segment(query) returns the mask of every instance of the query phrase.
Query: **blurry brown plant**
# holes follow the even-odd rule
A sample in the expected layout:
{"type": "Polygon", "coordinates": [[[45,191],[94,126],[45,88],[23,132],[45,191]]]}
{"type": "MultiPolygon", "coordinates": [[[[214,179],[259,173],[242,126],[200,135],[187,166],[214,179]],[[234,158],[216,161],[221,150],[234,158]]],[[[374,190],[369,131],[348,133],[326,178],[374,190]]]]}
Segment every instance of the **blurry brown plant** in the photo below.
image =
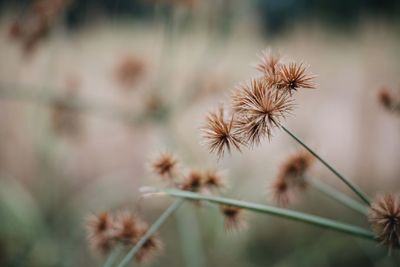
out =
{"type": "Polygon", "coordinates": [[[11,23],[9,30],[10,37],[21,42],[23,50],[26,54],[30,54],[35,49],[39,42],[47,36],[55,24],[55,22],[71,0],[36,0],[33,4],[29,12],[25,15],[23,20],[16,20],[11,23]]]}
{"type": "Polygon", "coordinates": [[[396,249],[400,248],[400,200],[398,195],[389,194],[377,197],[371,206],[369,216],[369,221],[378,239],[381,243],[389,248],[390,253],[392,249],[396,249]]]}
{"type": "Polygon", "coordinates": [[[139,217],[126,210],[118,212],[115,218],[114,225],[114,238],[123,243],[128,245],[133,244],[137,242],[140,235],[140,228],[143,223],[139,218],[139,217]]]}
{"type": "Polygon", "coordinates": [[[213,169],[209,169],[205,171],[204,176],[204,182],[203,182],[205,187],[211,190],[217,190],[222,189],[225,185],[223,180],[221,176],[216,170],[213,169]]]}
{"type": "Polygon", "coordinates": [[[306,151],[300,151],[295,154],[287,158],[282,164],[279,171],[277,177],[272,185],[272,191],[274,199],[278,204],[283,205],[287,205],[290,201],[293,195],[296,190],[304,190],[308,185],[307,179],[305,175],[315,161],[311,154],[306,151]]]}
{"type": "Polygon", "coordinates": [[[271,87],[262,79],[253,79],[250,84],[245,84],[237,89],[232,98],[232,103],[233,109],[237,118],[235,122],[235,127],[243,140],[252,145],[260,143],[262,138],[266,137],[270,138],[273,127],[280,127],[280,120],[284,118],[292,110],[293,104],[289,94],[280,91],[275,88],[271,87]]]}
{"type": "Polygon", "coordinates": [[[400,97],[395,97],[391,91],[390,91],[385,87],[381,87],[378,92],[378,100],[382,107],[386,109],[387,111],[396,113],[400,114],[400,97]]]}
{"type": "Polygon", "coordinates": [[[86,222],[87,236],[88,241],[93,250],[98,252],[103,255],[108,253],[112,248],[114,244],[113,233],[112,235],[113,225],[113,219],[107,212],[103,212],[98,215],[92,215],[88,217],[86,222]]]}
{"type": "Polygon", "coordinates": [[[244,218],[242,209],[239,208],[234,206],[228,205],[221,205],[220,208],[221,212],[224,217],[224,227],[227,231],[238,230],[245,228],[246,224],[244,218]]]}
{"type": "Polygon", "coordinates": [[[154,172],[162,178],[170,181],[174,181],[173,180],[176,174],[177,164],[178,162],[176,158],[173,154],[169,153],[161,153],[152,163],[152,167],[154,172]]]}
{"type": "MultiPolygon", "coordinates": [[[[159,239],[157,235],[151,235],[146,241],[135,256],[135,258],[136,262],[141,263],[148,263],[163,249],[163,245],[161,240],[159,239]]],[[[139,238],[143,237],[143,235],[147,232],[149,227],[146,225],[140,229],[139,238]]]]}
{"type": "Polygon", "coordinates": [[[216,152],[218,157],[222,157],[227,149],[230,154],[231,147],[235,147],[237,150],[241,151],[240,146],[243,144],[239,137],[233,128],[233,116],[227,121],[224,117],[224,109],[221,107],[217,112],[213,112],[208,115],[206,119],[206,124],[203,128],[203,133],[211,153],[216,152]]]}
{"type": "Polygon", "coordinates": [[[295,91],[301,88],[311,89],[315,89],[315,85],[313,81],[315,76],[311,75],[307,73],[307,67],[302,63],[297,63],[291,62],[293,63],[284,64],[280,66],[279,75],[280,76],[279,81],[276,86],[280,89],[286,90],[290,94],[292,94],[292,91],[295,91]]]}
{"type": "Polygon", "coordinates": [[[115,71],[115,76],[116,80],[121,86],[125,88],[130,89],[137,84],[137,82],[144,78],[147,72],[147,64],[143,58],[136,56],[131,55],[127,55],[120,60],[117,64],[115,71]]]}
{"type": "Polygon", "coordinates": [[[180,188],[183,190],[194,192],[199,192],[202,188],[204,184],[204,179],[203,175],[200,171],[196,170],[190,170],[189,174],[185,176],[183,180],[180,184],[180,188]]]}

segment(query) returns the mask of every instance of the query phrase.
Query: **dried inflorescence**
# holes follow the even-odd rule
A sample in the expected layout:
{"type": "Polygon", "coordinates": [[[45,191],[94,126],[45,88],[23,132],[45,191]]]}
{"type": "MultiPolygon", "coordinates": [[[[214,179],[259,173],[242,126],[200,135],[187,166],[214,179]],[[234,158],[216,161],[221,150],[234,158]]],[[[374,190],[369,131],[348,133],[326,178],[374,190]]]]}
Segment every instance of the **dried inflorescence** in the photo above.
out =
{"type": "Polygon", "coordinates": [[[172,181],[173,182],[177,173],[177,164],[178,162],[174,155],[170,153],[162,153],[151,163],[153,171],[162,178],[168,181],[172,181]]]}
{"type": "Polygon", "coordinates": [[[274,127],[280,127],[280,122],[292,109],[293,103],[289,95],[285,93],[267,86],[269,85],[262,79],[253,79],[250,84],[244,84],[234,93],[232,100],[232,106],[238,119],[235,122],[235,127],[242,138],[252,145],[260,143],[263,137],[270,137],[274,127]]]}
{"type": "Polygon", "coordinates": [[[382,107],[386,109],[387,111],[395,113],[400,114],[400,96],[397,97],[390,91],[385,87],[382,87],[378,92],[378,100],[382,107]]]}
{"type": "Polygon", "coordinates": [[[35,1],[28,14],[25,15],[23,20],[16,20],[11,23],[9,29],[9,34],[12,39],[16,40],[21,42],[23,49],[24,53],[29,53],[33,51],[41,40],[45,38],[49,33],[62,12],[66,7],[70,0],[43,0],[39,1],[35,1]]]}
{"type": "Polygon", "coordinates": [[[243,213],[243,210],[237,207],[229,205],[220,205],[220,210],[224,218],[224,226],[227,231],[238,230],[244,229],[246,225],[243,213]]]}
{"type": "MultiPolygon", "coordinates": [[[[148,225],[137,216],[128,211],[124,210],[125,211],[119,211],[114,217],[108,213],[102,213],[98,215],[93,215],[88,218],[87,223],[87,230],[89,243],[93,249],[103,255],[110,253],[117,245],[120,245],[128,247],[132,247],[141,239],[148,229],[148,225]]],[[[156,235],[152,235],[147,241],[137,254],[135,260],[138,262],[148,261],[156,255],[156,253],[160,251],[162,247],[162,243],[156,235]]]]}
{"type": "Polygon", "coordinates": [[[371,205],[369,216],[369,220],[370,224],[378,239],[381,243],[389,248],[389,251],[400,248],[400,199],[398,195],[389,194],[377,197],[375,201],[371,205]]]}
{"type": "Polygon", "coordinates": [[[222,177],[218,172],[217,170],[213,169],[209,169],[204,172],[204,179],[203,183],[206,188],[212,191],[219,190],[225,187],[225,185],[224,181],[222,177]]]}
{"type": "Polygon", "coordinates": [[[202,189],[204,184],[204,180],[203,173],[197,170],[190,170],[189,174],[185,176],[183,180],[180,184],[180,188],[183,190],[194,192],[198,192],[202,189]]]}
{"type": "Polygon", "coordinates": [[[147,72],[148,68],[147,64],[144,59],[136,56],[129,55],[124,57],[117,65],[115,71],[115,76],[116,80],[122,87],[127,88],[131,88],[137,84],[137,82],[144,78],[147,72]]]}
{"type": "Polygon", "coordinates": [[[287,205],[290,201],[296,191],[300,190],[304,190],[308,184],[306,174],[308,172],[314,161],[314,159],[311,154],[305,151],[300,151],[295,154],[289,157],[283,162],[281,166],[278,174],[275,180],[272,185],[272,191],[274,199],[278,204],[283,205],[287,205]]]}
{"type": "Polygon", "coordinates": [[[217,112],[213,112],[208,115],[207,118],[205,127],[203,129],[204,136],[210,148],[210,152],[216,152],[219,157],[222,157],[225,153],[226,149],[230,153],[232,147],[236,148],[237,150],[241,151],[240,147],[243,143],[233,128],[233,124],[234,120],[233,116],[228,120],[224,117],[225,113],[223,108],[221,107],[217,112]]]}
{"type": "Polygon", "coordinates": [[[292,110],[294,106],[293,99],[293,92],[301,88],[315,88],[314,80],[314,76],[308,73],[307,68],[303,63],[282,63],[280,57],[275,55],[270,50],[265,50],[261,57],[261,62],[256,66],[263,76],[251,79],[252,80],[237,87],[232,96],[231,104],[233,116],[227,122],[223,116],[223,110],[218,113],[213,113],[207,117],[207,121],[205,129],[206,134],[205,136],[211,152],[216,152],[219,157],[223,156],[225,150],[230,151],[232,144],[237,148],[242,145],[254,146],[260,143],[262,139],[271,137],[273,129],[281,127],[281,122],[292,110]]]}

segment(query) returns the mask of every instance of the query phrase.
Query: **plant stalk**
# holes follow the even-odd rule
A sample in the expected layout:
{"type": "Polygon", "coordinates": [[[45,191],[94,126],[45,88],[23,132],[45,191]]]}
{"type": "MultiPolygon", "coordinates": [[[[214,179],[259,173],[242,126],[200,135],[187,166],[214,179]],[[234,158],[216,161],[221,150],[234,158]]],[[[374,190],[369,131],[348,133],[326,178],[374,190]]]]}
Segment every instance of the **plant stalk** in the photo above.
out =
{"type": "Polygon", "coordinates": [[[295,135],[290,131],[282,125],[281,124],[281,128],[289,135],[294,139],[307,150],[324,165],[343,182],[357,195],[361,198],[366,205],[370,206],[371,202],[369,198],[366,193],[365,193],[356,185],[346,178],[335,169],[323,159],[315,152],[303,142],[295,135]]]}
{"type": "Polygon", "coordinates": [[[174,189],[160,189],[149,187],[147,187],[140,190],[144,193],[164,193],[171,196],[181,198],[200,201],[201,200],[220,205],[229,205],[248,210],[260,213],[273,215],[279,217],[302,222],[328,229],[349,234],[355,236],[371,240],[375,240],[374,234],[368,230],[357,226],[343,223],[333,220],[324,218],[317,216],[304,213],[276,207],[265,205],[242,201],[221,197],[203,195],[196,193],[174,189]]]}
{"type": "Polygon", "coordinates": [[[164,212],[151,226],[148,230],[138,242],[132,248],[122,260],[119,264],[118,267],[122,267],[127,266],[127,265],[147,241],[161,226],[169,217],[171,215],[179,208],[184,201],[182,200],[184,199],[176,199],[164,212]]]}

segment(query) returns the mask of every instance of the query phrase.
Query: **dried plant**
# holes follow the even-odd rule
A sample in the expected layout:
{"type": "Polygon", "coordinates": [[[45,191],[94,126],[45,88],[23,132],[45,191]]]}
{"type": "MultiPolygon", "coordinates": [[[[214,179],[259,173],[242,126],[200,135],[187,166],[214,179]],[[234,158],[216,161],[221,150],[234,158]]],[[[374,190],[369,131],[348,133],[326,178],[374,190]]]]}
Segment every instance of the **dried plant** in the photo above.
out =
{"type": "Polygon", "coordinates": [[[222,177],[218,172],[217,170],[213,169],[209,169],[205,171],[204,175],[204,179],[203,183],[206,188],[212,191],[217,191],[225,187],[225,185],[224,181],[222,177]]]}
{"type": "Polygon", "coordinates": [[[262,79],[253,79],[250,84],[245,84],[237,89],[232,98],[232,106],[237,118],[234,125],[240,135],[242,142],[248,143],[252,145],[256,144],[258,145],[264,137],[270,138],[273,127],[280,127],[280,122],[285,116],[289,114],[293,107],[293,102],[289,95],[284,92],[282,92],[273,87],[269,87],[267,83],[262,79]]]}
{"type": "Polygon", "coordinates": [[[98,252],[103,255],[109,253],[113,247],[115,243],[114,244],[113,231],[113,227],[114,221],[110,214],[106,212],[104,212],[97,215],[92,215],[87,218],[86,226],[87,232],[87,238],[90,245],[94,251],[98,252]]]}
{"type": "Polygon", "coordinates": [[[369,216],[369,221],[378,239],[381,243],[389,248],[389,250],[396,249],[400,248],[400,200],[398,195],[388,194],[381,196],[377,197],[371,206],[369,216]]]}
{"type": "Polygon", "coordinates": [[[208,115],[206,120],[206,124],[203,128],[203,134],[206,141],[210,148],[210,152],[216,152],[219,157],[222,157],[225,153],[226,149],[230,154],[232,146],[241,152],[241,146],[243,143],[233,128],[233,116],[228,120],[224,117],[225,113],[223,108],[221,107],[217,112],[213,112],[208,115]]]}
{"type": "Polygon", "coordinates": [[[170,153],[162,153],[151,163],[154,173],[158,175],[162,178],[169,181],[173,182],[177,172],[177,164],[178,162],[175,156],[170,153]]]}
{"type": "Polygon", "coordinates": [[[183,190],[195,192],[197,192],[201,190],[204,184],[204,178],[203,173],[197,170],[190,170],[188,175],[185,176],[183,180],[180,184],[179,187],[183,190]]]}
{"type": "Polygon", "coordinates": [[[244,219],[243,210],[237,207],[229,205],[220,205],[220,210],[224,218],[224,226],[227,231],[240,230],[244,228],[245,228],[246,224],[244,219]]]}

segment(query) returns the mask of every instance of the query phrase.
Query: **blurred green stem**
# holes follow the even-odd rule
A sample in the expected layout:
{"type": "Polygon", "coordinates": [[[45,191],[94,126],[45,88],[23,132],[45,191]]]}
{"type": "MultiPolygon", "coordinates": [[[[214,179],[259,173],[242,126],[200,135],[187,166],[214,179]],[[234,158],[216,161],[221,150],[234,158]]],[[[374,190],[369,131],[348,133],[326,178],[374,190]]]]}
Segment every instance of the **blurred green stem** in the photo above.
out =
{"type": "Polygon", "coordinates": [[[116,247],[108,256],[105,262],[104,261],[103,267],[112,267],[113,265],[116,261],[121,251],[121,249],[120,247],[116,247]]]}
{"type": "Polygon", "coordinates": [[[147,241],[161,226],[169,217],[171,215],[179,208],[184,201],[182,200],[184,199],[178,199],[169,206],[164,212],[151,226],[148,230],[138,242],[132,248],[128,253],[122,260],[118,266],[118,267],[122,267],[127,266],[127,265],[139,251],[141,248],[147,241]]]}
{"type": "Polygon", "coordinates": [[[313,187],[322,193],[341,203],[349,208],[353,209],[353,210],[358,212],[363,215],[367,215],[368,211],[367,207],[343,193],[336,189],[321,181],[317,179],[309,179],[309,180],[313,187]]]}
{"type": "Polygon", "coordinates": [[[227,198],[212,196],[208,196],[186,191],[174,189],[159,189],[151,187],[146,187],[141,189],[142,192],[150,194],[155,193],[164,193],[168,195],[180,198],[192,200],[201,200],[220,205],[229,205],[248,210],[260,213],[273,215],[279,217],[302,222],[328,229],[349,234],[354,236],[371,240],[375,240],[374,234],[368,230],[352,225],[343,223],[333,220],[324,218],[317,216],[304,213],[281,208],[237,200],[227,198]]]}
{"type": "Polygon", "coordinates": [[[371,202],[369,198],[358,186],[354,184],[348,179],[341,174],[323,159],[315,152],[303,142],[295,135],[290,131],[282,125],[281,124],[281,128],[289,135],[294,139],[307,150],[324,165],[334,174],[343,182],[356,194],[357,194],[369,207],[371,202]]]}

